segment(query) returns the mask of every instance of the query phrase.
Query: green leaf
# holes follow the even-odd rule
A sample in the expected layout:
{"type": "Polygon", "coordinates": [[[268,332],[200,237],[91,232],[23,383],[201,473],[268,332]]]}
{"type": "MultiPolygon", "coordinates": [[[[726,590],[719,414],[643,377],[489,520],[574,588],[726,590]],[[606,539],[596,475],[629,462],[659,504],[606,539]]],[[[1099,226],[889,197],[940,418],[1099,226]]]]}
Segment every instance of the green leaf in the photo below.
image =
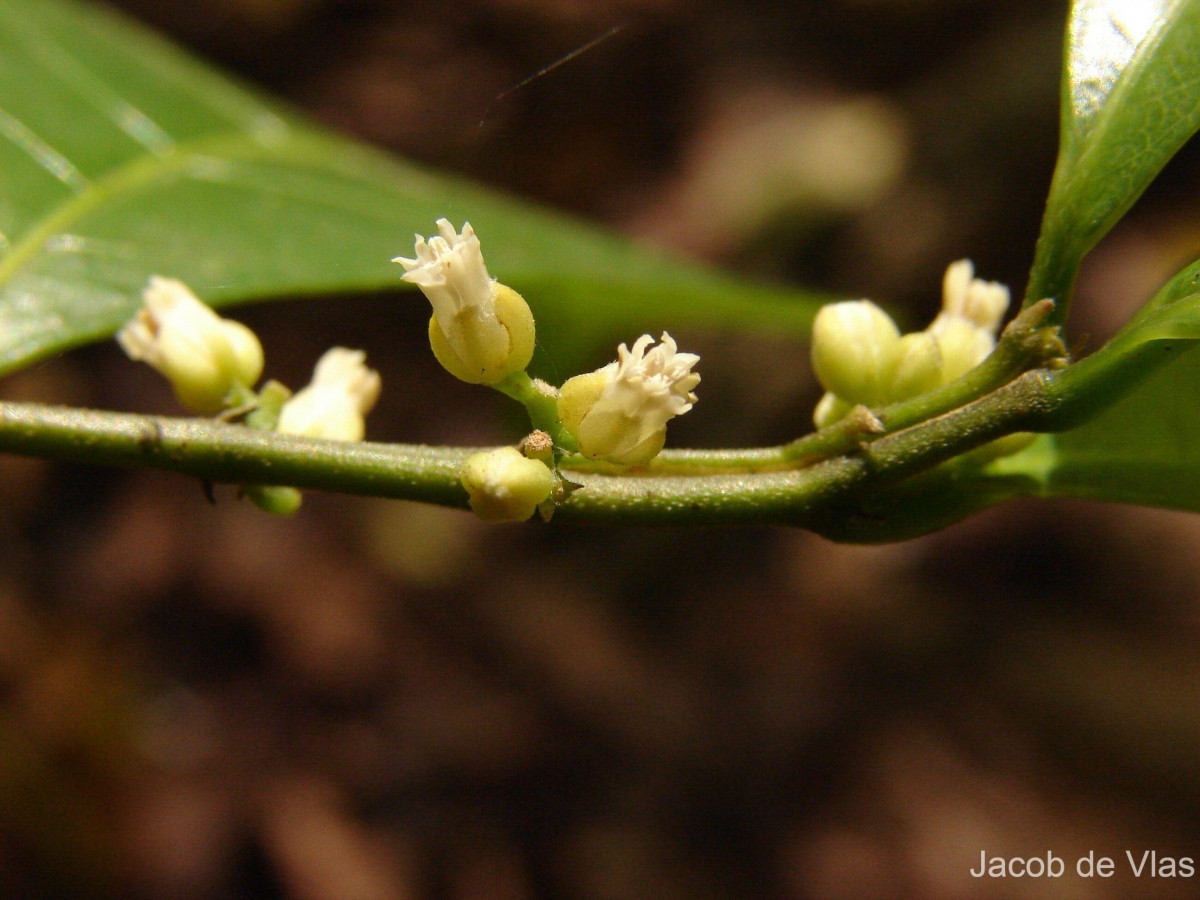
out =
{"type": "Polygon", "coordinates": [[[0,0],[0,374],[69,347],[109,335],[135,311],[146,278],[155,273],[181,278],[213,305],[296,295],[401,288],[400,270],[388,260],[411,252],[413,232],[430,233],[438,217],[472,221],[483,240],[492,273],[527,294],[543,335],[574,335],[621,325],[633,338],[639,330],[693,323],[804,332],[820,300],[809,293],[752,285],[667,258],[578,221],[508,198],[456,178],[419,168],[315,128],[288,111],[245,90],[143,29],[103,8],[60,0],[0,0]]]}
{"type": "Polygon", "coordinates": [[[1200,127],[1200,0],[1076,0],[1070,13],[1063,83],[1060,150],[1026,298],[1027,304],[1048,297],[1059,299],[1060,316],[1064,317],[1081,260],[1132,205],[1167,162],[1200,127]]]}

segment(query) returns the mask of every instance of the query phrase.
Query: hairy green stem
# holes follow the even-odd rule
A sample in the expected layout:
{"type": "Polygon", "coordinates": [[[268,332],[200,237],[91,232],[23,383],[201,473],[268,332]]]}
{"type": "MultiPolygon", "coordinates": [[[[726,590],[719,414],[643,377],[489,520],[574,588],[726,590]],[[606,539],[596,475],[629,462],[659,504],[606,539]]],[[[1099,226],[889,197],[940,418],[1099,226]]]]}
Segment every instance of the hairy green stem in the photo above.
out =
{"type": "Polygon", "coordinates": [[[320,440],[283,435],[202,419],[184,419],[105,412],[0,401],[0,451],[91,464],[159,468],[218,482],[291,486],[415,500],[465,508],[468,499],[459,482],[459,470],[470,449],[320,440]]]}
{"type": "MultiPolygon", "coordinates": [[[[0,450],[82,463],[162,468],[217,482],[281,485],[417,500],[458,507],[467,505],[458,470],[471,449],[319,440],[280,435],[204,420],[147,416],[0,402],[0,450]]],[[[703,475],[651,475],[637,478],[579,473],[584,489],[576,491],[556,510],[556,519],[684,524],[751,522],[776,522],[819,527],[831,510],[852,502],[852,491],[864,485],[887,486],[1010,432],[1030,428],[1045,411],[1047,372],[1030,372],[1005,387],[961,409],[909,429],[879,438],[866,449],[794,470],[703,475]]]]}
{"type": "Polygon", "coordinates": [[[903,431],[881,437],[859,451],[794,470],[694,475],[650,475],[634,478],[582,473],[578,479],[583,485],[555,515],[568,519],[669,524],[722,524],[746,522],[793,524],[825,531],[840,519],[855,515],[860,498],[856,491],[868,487],[874,492],[907,479],[1004,435],[1041,428],[1054,411],[1053,396],[1046,388],[1055,375],[1048,370],[1035,370],[965,407],[903,431]]]}

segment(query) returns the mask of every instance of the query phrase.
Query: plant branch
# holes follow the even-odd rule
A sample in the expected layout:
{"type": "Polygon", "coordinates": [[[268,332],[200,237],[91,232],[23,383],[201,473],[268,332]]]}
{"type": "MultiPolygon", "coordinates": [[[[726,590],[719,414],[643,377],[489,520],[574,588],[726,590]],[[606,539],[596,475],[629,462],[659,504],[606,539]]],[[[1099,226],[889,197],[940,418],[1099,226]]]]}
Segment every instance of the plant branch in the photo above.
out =
{"type": "Polygon", "coordinates": [[[292,486],[421,501],[466,508],[467,497],[459,482],[459,469],[470,449],[358,442],[341,442],[288,436],[204,419],[187,419],[105,412],[13,402],[0,402],[0,451],[88,464],[165,469],[217,482],[292,486]]]}
{"type": "MultiPolygon", "coordinates": [[[[457,507],[466,506],[466,494],[459,482],[459,468],[471,449],[319,440],[278,435],[212,421],[102,412],[8,402],[0,404],[0,450],[79,463],[160,468],[223,483],[281,485],[423,501],[457,507]]],[[[558,506],[555,519],[678,524],[772,522],[818,527],[837,509],[853,505],[856,488],[888,486],[1008,433],[1034,427],[1047,410],[1049,373],[1038,369],[963,408],[908,429],[879,438],[867,447],[799,469],[771,472],[629,477],[580,473],[583,487],[558,506]]]]}

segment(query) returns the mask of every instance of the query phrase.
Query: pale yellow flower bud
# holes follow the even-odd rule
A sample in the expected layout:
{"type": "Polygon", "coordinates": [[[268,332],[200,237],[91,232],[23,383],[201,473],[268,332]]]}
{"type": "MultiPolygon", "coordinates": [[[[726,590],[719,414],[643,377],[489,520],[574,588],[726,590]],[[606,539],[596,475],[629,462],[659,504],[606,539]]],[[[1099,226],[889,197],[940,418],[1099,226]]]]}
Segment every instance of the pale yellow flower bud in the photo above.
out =
{"type": "Polygon", "coordinates": [[[963,259],[951,264],[946,271],[943,282],[943,309],[926,331],[936,337],[943,359],[942,380],[948,382],[968,372],[984,360],[995,349],[995,337],[1010,301],[1008,288],[1001,284],[976,279],[971,261],[963,259]]]}
{"type": "Polygon", "coordinates": [[[490,277],[481,253],[480,243],[469,223],[464,224],[461,234],[444,218],[438,220],[439,234],[427,240],[417,234],[415,244],[415,258],[398,257],[393,260],[406,269],[403,279],[417,285],[428,299],[433,309],[429,330],[431,346],[438,361],[454,376],[469,383],[494,384],[526,368],[532,357],[535,340],[534,320],[527,303],[517,292],[490,277]]]}
{"type": "Polygon", "coordinates": [[[821,308],[813,323],[812,346],[812,363],[818,379],[826,389],[849,403],[877,406],[886,402],[889,396],[889,381],[892,374],[892,356],[900,337],[899,330],[889,315],[868,299],[829,304],[821,308]]]}
{"type": "Polygon", "coordinates": [[[888,365],[887,380],[887,402],[891,403],[910,398],[935,388],[942,383],[944,364],[938,341],[930,333],[916,332],[903,335],[893,347],[888,365]]]}
{"type": "Polygon", "coordinates": [[[942,383],[947,383],[965,374],[987,358],[995,348],[995,340],[991,333],[972,324],[969,320],[959,317],[947,317],[936,332],[931,331],[941,351],[942,365],[941,377],[942,383]]]}
{"type": "Polygon", "coordinates": [[[814,423],[818,429],[824,428],[841,420],[853,409],[853,405],[843,400],[831,392],[826,392],[816,406],[813,416],[814,423]]]}
{"type": "Polygon", "coordinates": [[[576,438],[581,455],[627,465],[644,465],[660,452],[665,442],[667,421],[692,409],[697,399],[693,391],[700,381],[700,375],[690,370],[700,360],[696,354],[679,353],[675,342],[665,331],[658,345],[647,351],[653,340],[649,335],[641,336],[630,350],[624,343],[618,349],[618,360],[590,373],[571,378],[563,385],[558,402],[559,417],[565,430],[576,438]]]}
{"type": "Polygon", "coordinates": [[[970,260],[962,259],[949,265],[943,278],[943,309],[930,329],[936,333],[940,327],[939,322],[950,317],[963,318],[994,336],[997,332],[1010,302],[1009,290],[1005,285],[974,278],[974,269],[970,260]]]}
{"type": "Polygon", "coordinates": [[[364,351],[335,347],[327,351],[317,363],[311,383],[282,404],[276,429],[278,433],[337,440],[361,441],[365,433],[365,416],[375,404],[381,388],[381,380],[377,372],[366,367],[364,351]]]}
{"type": "Polygon", "coordinates": [[[554,477],[549,467],[540,461],[525,457],[513,446],[474,453],[464,462],[461,472],[461,483],[468,493],[471,508],[480,519],[491,522],[523,521],[531,517],[539,505],[549,498],[554,487],[554,477]]]}
{"type": "Polygon", "coordinates": [[[207,415],[221,412],[232,389],[251,387],[258,379],[263,369],[263,352],[258,339],[250,329],[240,323],[221,318],[178,280],[153,276],[143,293],[143,309],[115,335],[117,340],[129,358],[147,363],[168,379],[181,403],[195,412],[207,415]]]}

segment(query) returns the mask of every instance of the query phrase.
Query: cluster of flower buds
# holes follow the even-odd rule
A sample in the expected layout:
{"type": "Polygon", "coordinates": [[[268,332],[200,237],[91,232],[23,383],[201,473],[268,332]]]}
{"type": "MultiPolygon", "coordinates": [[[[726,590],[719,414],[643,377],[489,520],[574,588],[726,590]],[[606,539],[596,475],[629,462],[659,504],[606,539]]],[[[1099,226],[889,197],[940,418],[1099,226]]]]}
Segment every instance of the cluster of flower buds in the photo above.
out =
{"type": "MultiPolygon", "coordinates": [[[[657,346],[649,334],[618,348],[617,359],[593,372],[569,378],[560,390],[526,375],[536,342],[533,314],[522,296],[489,275],[476,234],[468,222],[459,231],[445,218],[437,220],[438,233],[428,239],[416,235],[414,257],[394,259],[406,269],[402,279],[418,286],[432,305],[428,334],[434,356],[448,372],[467,383],[491,385],[523,400],[545,431],[535,431],[521,445],[474,453],[463,464],[459,478],[478,517],[490,521],[520,521],[549,508],[573,486],[558,473],[558,460],[567,451],[620,466],[645,466],[664,448],[667,421],[692,409],[700,376],[692,370],[700,357],[679,351],[673,338],[664,331],[657,346]]],[[[118,332],[117,341],[131,358],[148,363],[169,380],[180,402],[196,413],[232,418],[244,414],[249,427],[306,437],[353,441],[364,438],[365,418],[381,391],[379,375],[366,367],[364,352],[334,347],[317,362],[311,384],[293,395],[278,382],[269,382],[256,394],[253,389],[263,370],[263,352],[257,337],[246,326],[218,316],[181,282],[155,276],[143,292],[144,308],[118,332]]],[[[258,504],[275,512],[290,512],[299,506],[299,493],[287,488],[256,487],[246,491],[258,504]]]]}
{"type": "MultiPolygon", "coordinates": [[[[555,454],[569,449],[589,458],[626,466],[645,466],[664,446],[667,421],[692,409],[700,376],[692,370],[700,357],[678,351],[675,341],[665,332],[656,347],[650,334],[639,337],[631,349],[622,343],[616,360],[595,371],[569,379],[559,391],[543,385],[532,390],[547,392],[556,404],[557,447],[550,455],[510,447],[474,454],[465,463],[460,478],[476,514],[490,521],[525,520],[547,501],[560,483],[555,454]]],[[[499,386],[524,375],[534,349],[534,321],[526,301],[517,293],[489,276],[478,238],[468,222],[459,234],[448,220],[440,218],[436,237],[415,236],[415,257],[394,259],[405,268],[403,279],[418,286],[433,306],[428,335],[434,355],[444,368],[462,381],[499,386]]]]}
{"type": "MultiPolygon", "coordinates": [[[[485,521],[523,521],[539,510],[548,516],[554,502],[576,487],[562,478],[557,465],[566,452],[624,467],[646,466],[664,448],[668,421],[689,411],[696,402],[698,355],[680,352],[674,339],[665,331],[656,345],[649,333],[617,348],[617,359],[592,372],[574,376],[557,389],[526,375],[535,345],[535,323],[529,306],[520,294],[489,276],[477,235],[467,222],[460,232],[445,218],[437,220],[438,235],[415,238],[415,257],[394,259],[432,304],[428,335],[433,355],[446,370],[464,382],[491,385],[523,401],[540,427],[519,445],[472,453],[460,469],[460,480],[474,512],[485,521]]],[[[143,309],[116,334],[119,344],[132,359],[147,363],[168,379],[181,403],[197,413],[230,418],[247,413],[246,425],[283,434],[346,441],[363,439],[366,419],[380,392],[380,375],[366,367],[364,352],[334,346],[318,360],[311,383],[294,395],[275,381],[253,392],[265,364],[259,339],[246,326],[219,316],[179,281],[154,275],[143,293],[143,309]]],[[[1010,298],[1007,287],[975,278],[970,260],[951,263],[944,276],[942,309],[925,331],[903,334],[883,309],[864,299],[823,306],[813,325],[812,356],[815,373],[826,391],[813,414],[819,428],[840,420],[856,406],[879,407],[913,397],[961,377],[991,355],[1010,298]]],[[[256,487],[248,491],[264,508],[287,512],[299,507],[299,493],[289,488],[256,487]]]]}
{"type": "MultiPolygon", "coordinates": [[[[115,336],[129,358],[149,364],[168,379],[181,404],[200,415],[234,415],[254,410],[246,421],[250,426],[292,435],[354,441],[364,438],[365,418],[378,397],[381,385],[378,373],[366,367],[364,352],[337,347],[326,352],[317,364],[311,384],[293,395],[277,382],[270,382],[257,394],[252,390],[264,370],[264,354],[257,336],[243,324],[219,316],[178,280],[153,276],[143,293],[143,307],[115,336]]],[[[257,501],[268,494],[249,492],[257,501]]],[[[278,512],[282,506],[272,501],[271,508],[278,512]]],[[[298,500],[288,506],[288,512],[298,507],[298,500]]]]}
{"type": "Polygon", "coordinates": [[[960,260],[948,266],[943,283],[943,307],[933,323],[924,331],[902,334],[890,316],[872,302],[863,300],[834,303],[821,308],[813,324],[812,359],[817,377],[826,391],[813,414],[818,428],[842,419],[855,405],[877,407],[904,400],[959,378],[983,361],[994,350],[997,332],[1009,304],[1009,291],[1004,285],[975,278],[970,260],[960,260]]]}

